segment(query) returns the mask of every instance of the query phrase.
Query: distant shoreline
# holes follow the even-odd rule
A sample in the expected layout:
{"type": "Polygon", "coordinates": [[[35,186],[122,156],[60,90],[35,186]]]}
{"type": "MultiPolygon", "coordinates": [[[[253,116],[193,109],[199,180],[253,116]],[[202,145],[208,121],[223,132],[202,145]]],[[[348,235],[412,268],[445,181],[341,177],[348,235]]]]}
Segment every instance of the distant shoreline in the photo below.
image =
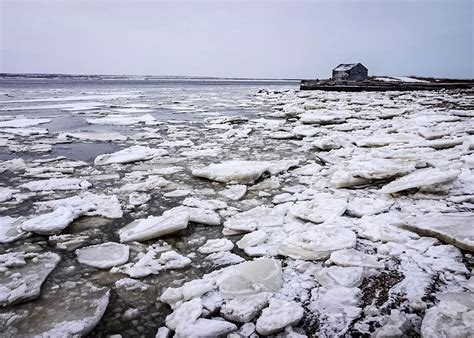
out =
{"type": "Polygon", "coordinates": [[[221,77],[197,76],[171,76],[167,75],[163,76],[147,75],[119,75],[75,74],[56,74],[34,73],[0,73],[0,79],[14,79],[18,78],[23,79],[70,79],[89,80],[87,79],[96,80],[141,80],[139,81],[156,80],[163,81],[170,80],[203,81],[244,81],[267,82],[298,82],[302,79],[281,79],[269,78],[221,77]]]}

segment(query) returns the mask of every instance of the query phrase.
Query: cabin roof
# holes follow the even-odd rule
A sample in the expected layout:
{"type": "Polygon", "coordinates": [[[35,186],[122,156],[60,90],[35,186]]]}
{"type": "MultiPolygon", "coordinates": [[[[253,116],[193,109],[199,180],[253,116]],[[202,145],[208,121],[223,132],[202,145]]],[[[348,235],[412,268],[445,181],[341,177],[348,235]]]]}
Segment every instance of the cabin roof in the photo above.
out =
{"type": "MultiPolygon", "coordinates": [[[[337,67],[332,70],[336,71],[347,71],[360,64],[361,63],[351,63],[349,64],[341,64],[337,66],[337,67]]],[[[362,66],[365,68],[363,65],[362,66]]]]}

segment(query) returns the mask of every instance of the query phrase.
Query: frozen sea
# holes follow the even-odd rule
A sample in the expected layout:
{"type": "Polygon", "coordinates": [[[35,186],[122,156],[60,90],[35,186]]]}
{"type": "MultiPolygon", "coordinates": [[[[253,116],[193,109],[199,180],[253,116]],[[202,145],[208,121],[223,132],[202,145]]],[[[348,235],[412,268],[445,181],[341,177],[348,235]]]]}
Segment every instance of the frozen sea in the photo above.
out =
{"type": "Polygon", "coordinates": [[[472,272],[474,245],[474,158],[473,119],[474,93],[470,91],[360,93],[301,92],[296,82],[242,80],[73,77],[45,78],[0,78],[0,336],[13,337],[52,336],[129,337],[253,337],[274,335],[283,337],[364,335],[385,336],[468,337],[473,333],[474,304],[472,272]]]}

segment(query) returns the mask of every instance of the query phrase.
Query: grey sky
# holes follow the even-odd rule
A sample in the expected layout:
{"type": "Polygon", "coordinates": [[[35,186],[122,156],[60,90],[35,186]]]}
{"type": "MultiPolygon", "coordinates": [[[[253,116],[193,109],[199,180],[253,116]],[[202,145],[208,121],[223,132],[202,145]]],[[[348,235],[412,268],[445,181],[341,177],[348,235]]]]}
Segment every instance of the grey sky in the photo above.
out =
{"type": "Polygon", "coordinates": [[[101,74],[197,75],[210,76],[289,78],[321,78],[329,76],[331,68],[339,63],[362,62],[369,68],[369,74],[406,75],[469,78],[474,77],[473,0],[392,0],[262,1],[92,1],[0,0],[1,22],[1,49],[0,72],[23,72],[101,74]]]}

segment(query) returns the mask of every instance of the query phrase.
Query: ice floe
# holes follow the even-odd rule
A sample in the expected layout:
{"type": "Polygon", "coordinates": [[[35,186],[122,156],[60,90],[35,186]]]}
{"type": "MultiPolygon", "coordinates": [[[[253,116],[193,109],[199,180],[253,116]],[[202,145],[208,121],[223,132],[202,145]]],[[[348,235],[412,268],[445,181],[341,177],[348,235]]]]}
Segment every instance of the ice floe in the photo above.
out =
{"type": "Polygon", "coordinates": [[[186,228],[188,224],[190,216],[188,212],[174,212],[159,217],[149,216],[148,218],[136,220],[119,230],[120,242],[143,241],[176,232],[186,228]]]}
{"type": "Polygon", "coordinates": [[[134,146],[127,148],[111,154],[98,155],[94,161],[95,165],[122,164],[130,163],[138,161],[148,160],[157,157],[163,156],[168,154],[168,151],[161,149],[152,149],[148,147],[142,146],[134,146]]]}
{"type": "Polygon", "coordinates": [[[76,250],[77,259],[80,263],[95,267],[102,269],[110,268],[114,266],[121,265],[127,262],[129,257],[129,246],[112,242],[108,242],[100,244],[81,248],[76,250]]]}

